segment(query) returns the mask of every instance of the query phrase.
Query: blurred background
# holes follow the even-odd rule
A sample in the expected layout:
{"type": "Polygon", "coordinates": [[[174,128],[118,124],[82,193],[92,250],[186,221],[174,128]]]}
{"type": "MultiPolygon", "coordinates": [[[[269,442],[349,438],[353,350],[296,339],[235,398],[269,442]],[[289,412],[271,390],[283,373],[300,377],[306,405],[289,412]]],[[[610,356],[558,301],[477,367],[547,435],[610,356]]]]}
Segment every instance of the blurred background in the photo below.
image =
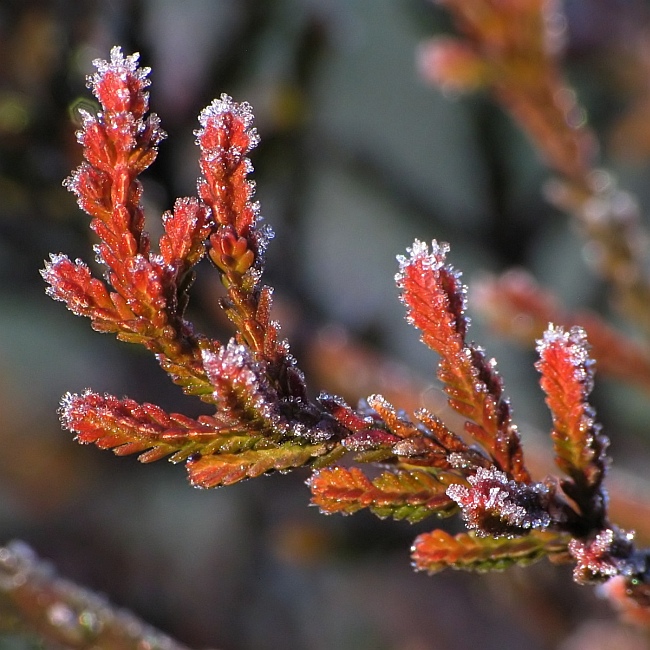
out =
{"type": "MultiPolygon", "coordinates": [[[[452,27],[444,11],[427,0],[6,0],[0,0],[0,541],[22,538],[67,577],[103,594],[189,646],[224,649],[403,650],[644,648],[636,632],[618,626],[612,613],[593,591],[572,585],[569,569],[546,564],[484,576],[449,572],[430,577],[411,572],[408,549],[415,535],[438,524],[380,521],[365,511],[351,517],[324,517],[308,505],[307,472],[268,477],[213,491],[191,490],[182,469],[163,462],[148,466],[74,443],[57,419],[60,395],[90,387],[195,415],[203,406],[181,395],[146,352],[102,335],[46,297],[39,271],[50,252],[93,260],[88,220],[60,183],[81,160],[74,133],[79,123],[77,109],[93,101],[84,84],[93,62],[118,44],[152,68],[151,104],[169,135],[143,182],[150,231],[176,197],[194,194],[198,168],[193,132],[199,110],[224,91],[253,105],[262,142],[252,156],[262,213],[277,234],[270,249],[266,281],[275,287],[278,316],[314,392],[331,388],[353,402],[412,371],[423,388],[413,401],[435,400],[435,360],[405,321],[394,283],[397,256],[417,238],[451,241],[451,260],[469,283],[480,274],[522,264],[574,306],[609,311],[602,285],[584,267],[580,242],[565,218],[543,201],[542,188],[549,175],[522,134],[486,96],[446,97],[419,79],[414,59],[419,42],[452,27]],[[364,364],[342,371],[339,365],[361,348],[388,358],[367,388],[364,364]]],[[[566,68],[603,144],[603,161],[644,206],[650,206],[649,5],[641,0],[568,0],[566,68]]],[[[641,392],[602,380],[594,397],[617,465],[647,475],[650,407],[641,392]]],[[[496,338],[474,317],[472,336],[497,357],[525,442],[550,426],[533,367],[534,355],[496,338]]],[[[218,310],[219,280],[206,262],[192,293],[191,317],[203,331],[225,339],[230,333],[218,310]]],[[[28,637],[0,633],[0,648],[44,647],[28,637]]]]}

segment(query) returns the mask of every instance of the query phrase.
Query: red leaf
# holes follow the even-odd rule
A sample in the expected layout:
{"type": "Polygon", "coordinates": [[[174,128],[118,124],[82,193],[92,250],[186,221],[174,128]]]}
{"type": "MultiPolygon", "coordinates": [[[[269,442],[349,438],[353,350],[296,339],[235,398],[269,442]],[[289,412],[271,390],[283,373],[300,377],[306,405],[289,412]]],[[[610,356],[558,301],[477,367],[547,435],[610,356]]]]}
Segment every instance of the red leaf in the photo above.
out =
{"type": "Polygon", "coordinates": [[[474,422],[468,430],[490,455],[494,463],[511,477],[526,483],[530,478],[525,466],[518,432],[512,420],[509,404],[503,393],[502,381],[497,372],[495,360],[488,360],[481,349],[465,341],[468,322],[464,315],[466,289],[460,281],[460,275],[444,264],[449,247],[433,240],[430,253],[428,246],[417,240],[409,250],[410,257],[399,256],[400,271],[396,277],[397,285],[402,291],[401,297],[408,309],[407,319],[422,331],[422,340],[441,356],[438,376],[445,384],[450,406],[474,422]]]}
{"type": "Polygon", "coordinates": [[[115,113],[131,113],[136,117],[142,117],[148,109],[148,95],[144,90],[151,84],[147,77],[150,72],[150,68],[140,68],[138,64],[139,55],[135,54],[124,57],[119,46],[111,49],[111,61],[105,61],[97,58],[93,63],[98,71],[88,81],[95,95],[105,110],[115,113]]]}
{"type": "Polygon", "coordinates": [[[69,309],[76,315],[89,317],[93,322],[93,326],[97,325],[103,329],[117,329],[119,323],[123,317],[114,305],[109,292],[104,282],[93,277],[88,267],[80,259],[73,263],[66,255],[50,255],[50,260],[41,272],[42,276],[49,285],[46,291],[49,296],[56,300],[64,301],[69,309]]]}
{"type": "Polygon", "coordinates": [[[81,394],[68,394],[63,398],[60,411],[64,426],[75,433],[78,441],[85,444],[94,444],[101,449],[113,449],[117,455],[145,452],[139,459],[143,462],[149,462],[173,453],[178,454],[174,460],[180,460],[192,453],[206,449],[214,450],[215,441],[226,443],[227,437],[220,432],[217,421],[206,418],[196,420],[180,414],[168,414],[158,407],[147,403],[141,404],[129,399],[119,399],[108,394],[102,395],[87,391],[81,394]]]}
{"type": "Polygon", "coordinates": [[[217,408],[251,429],[266,429],[267,433],[276,432],[284,432],[285,428],[278,411],[278,397],[268,382],[265,372],[264,364],[254,360],[249,348],[231,339],[226,346],[221,346],[217,351],[203,350],[202,353],[204,369],[214,389],[213,395],[217,408]]]}
{"type": "Polygon", "coordinates": [[[409,322],[422,331],[422,340],[443,357],[451,357],[459,354],[463,346],[467,323],[463,313],[465,305],[465,289],[460,282],[460,276],[445,265],[446,254],[449,250],[449,244],[433,241],[431,253],[426,244],[417,240],[409,250],[410,258],[399,256],[400,271],[396,277],[398,287],[402,290],[401,299],[408,308],[407,318],[409,322]]]}
{"type": "Polygon", "coordinates": [[[605,451],[608,444],[607,438],[600,431],[600,426],[595,421],[595,414],[587,399],[593,387],[594,364],[589,355],[589,348],[585,331],[575,326],[568,332],[550,325],[543,338],[538,343],[540,358],[535,366],[541,373],[540,383],[547,396],[546,401],[554,418],[552,436],[558,466],[577,483],[593,490],[598,488],[603,480],[606,467],[605,451]]]}
{"type": "Polygon", "coordinates": [[[212,208],[214,219],[218,224],[229,225],[233,227],[238,236],[248,237],[258,217],[258,206],[250,201],[255,188],[246,178],[252,167],[246,155],[259,141],[256,130],[252,128],[253,114],[250,105],[246,102],[239,104],[235,102],[227,95],[223,94],[219,100],[215,100],[201,112],[199,119],[202,128],[196,132],[197,142],[201,148],[200,165],[203,177],[199,184],[199,196],[212,208]]]}
{"type": "Polygon", "coordinates": [[[341,397],[322,392],[318,398],[319,404],[325,408],[336,420],[343,428],[353,432],[358,432],[373,427],[373,419],[369,416],[362,416],[349,406],[341,397]]]}
{"type": "Polygon", "coordinates": [[[420,433],[415,425],[403,414],[398,414],[393,406],[381,395],[372,395],[365,399],[369,406],[378,413],[381,419],[387,426],[391,433],[402,439],[420,435],[420,433]]]}
{"type": "Polygon", "coordinates": [[[160,251],[165,264],[185,270],[195,265],[204,254],[206,240],[212,227],[212,219],[207,208],[195,198],[176,199],[173,212],[168,212],[163,215],[163,223],[165,231],[160,241],[160,251]]]}

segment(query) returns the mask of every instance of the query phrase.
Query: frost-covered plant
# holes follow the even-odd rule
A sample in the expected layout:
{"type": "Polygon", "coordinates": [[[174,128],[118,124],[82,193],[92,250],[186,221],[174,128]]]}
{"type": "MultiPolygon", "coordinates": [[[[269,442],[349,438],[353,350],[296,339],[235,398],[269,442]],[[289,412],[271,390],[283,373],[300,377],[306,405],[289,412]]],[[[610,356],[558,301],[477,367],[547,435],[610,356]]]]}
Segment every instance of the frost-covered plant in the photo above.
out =
{"type": "Polygon", "coordinates": [[[96,258],[106,269],[105,279],[95,278],[85,262],[54,254],[43,272],[51,298],[63,301],[73,313],[90,318],[92,328],[147,347],[181,389],[213,406],[213,413],[195,418],[164,411],[161,407],[89,391],[64,396],[61,407],[62,423],[81,441],[149,462],[168,456],[173,463],[184,462],[193,486],[210,489],[273,471],[309,467],[313,503],[326,513],[352,513],[366,507],[379,516],[412,521],[461,514],[469,530],[454,537],[439,529],[418,536],[412,548],[414,567],[432,573],[446,567],[486,570],[548,558],[573,562],[577,582],[622,581],[628,597],[644,607],[650,595],[650,554],[635,547],[634,536],[609,521],[605,486],[607,441],[588,402],[595,372],[584,330],[549,326],[538,344],[540,380],[553,418],[552,440],[561,477],[534,481],[527,468],[520,439],[495,361],[467,338],[466,291],[459,274],[447,264],[447,244],[415,242],[400,261],[396,281],[410,321],[422,333],[422,341],[439,355],[438,375],[452,408],[466,420],[463,432],[455,432],[426,408],[407,416],[380,395],[371,395],[355,409],[339,397],[323,393],[311,400],[302,374],[272,315],[272,289],[262,282],[265,249],[272,234],[259,215],[247,154],[258,142],[250,106],[224,95],[201,112],[196,133],[201,171],[197,197],[181,199],[162,218],[164,230],[155,253],[145,230],[139,176],[153,161],[164,135],[156,115],[148,114],[148,69],[139,67],[137,54],[126,57],[115,47],[109,61],[96,61],[97,72],[88,80],[102,111],[83,114],[83,126],[78,135],[86,159],[64,184],[76,195],[99,241],[95,248],[96,258]],[[204,255],[214,264],[227,293],[220,303],[234,327],[234,336],[221,343],[197,332],[184,316],[195,266],[204,255]]]}

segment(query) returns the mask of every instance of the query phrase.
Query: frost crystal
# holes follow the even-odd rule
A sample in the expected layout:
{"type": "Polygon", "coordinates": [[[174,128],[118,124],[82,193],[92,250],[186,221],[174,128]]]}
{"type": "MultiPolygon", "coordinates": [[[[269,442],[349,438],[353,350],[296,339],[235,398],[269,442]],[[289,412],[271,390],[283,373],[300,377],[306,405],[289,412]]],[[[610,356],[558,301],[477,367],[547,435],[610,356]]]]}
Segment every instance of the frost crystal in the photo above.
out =
{"type": "MultiPolygon", "coordinates": [[[[258,218],[255,223],[255,227],[253,231],[253,235],[257,249],[259,255],[263,255],[267,248],[270,241],[275,237],[275,233],[272,227],[258,218]]],[[[252,206],[256,213],[259,211],[259,205],[256,201],[252,206]]]]}
{"type": "Polygon", "coordinates": [[[206,127],[212,118],[218,118],[225,114],[231,113],[241,119],[246,129],[253,125],[254,117],[251,105],[247,102],[238,103],[233,101],[232,97],[223,92],[219,99],[214,99],[211,104],[204,108],[199,115],[199,121],[202,126],[206,127]]]}
{"type": "Polygon", "coordinates": [[[138,64],[140,56],[138,52],[131,54],[124,58],[120,46],[114,46],[110,52],[110,61],[97,58],[92,62],[97,71],[94,75],[87,77],[88,86],[94,92],[103,79],[107,72],[115,72],[124,75],[131,74],[141,83],[143,88],[150,85],[150,80],[147,78],[151,71],[149,67],[140,68],[138,64]]]}
{"type": "Polygon", "coordinates": [[[268,383],[261,367],[252,357],[250,350],[245,346],[237,343],[234,338],[216,352],[202,349],[202,355],[204,367],[213,386],[215,398],[221,402],[226,410],[233,408],[233,398],[241,407],[254,409],[259,417],[275,425],[279,425],[279,417],[276,407],[277,399],[268,383]]]}
{"type": "Polygon", "coordinates": [[[60,402],[58,411],[63,427],[73,430],[73,420],[86,415],[91,407],[90,402],[96,397],[91,389],[87,388],[80,394],[68,392],[63,395],[60,402]]]}
{"type": "Polygon", "coordinates": [[[561,326],[550,324],[541,339],[537,341],[537,350],[541,358],[552,347],[559,347],[565,350],[569,363],[574,367],[574,379],[584,385],[585,394],[589,394],[593,387],[593,374],[594,362],[590,357],[589,352],[590,348],[585,330],[577,326],[572,327],[567,333],[561,326]]]}
{"type": "Polygon", "coordinates": [[[49,285],[46,289],[46,294],[54,300],[65,302],[70,310],[77,315],[83,315],[83,309],[87,304],[85,297],[79,293],[78,288],[71,280],[69,273],[71,268],[78,270],[87,270],[86,265],[79,259],[75,260],[74,264],[65,254],[50,254],[50,261],[45,263],[45,268],[41,270],[41,276],[49,285]]]}
{"type": "Polygon", "coordinates": [[[431,249],[431,253],[427,243],[416,239],[411,247],[406,248],[410,256],[398,255],[397,259],[399,266],[399,271],[396,277],[397,284],[399,284],[407,268],[415,263],[420,263],[423,269],[430,270],[439,270],[444,264],[446,256],[450,249],[449,244],[445,242],[438,243],[437,239],[432,240],[431,249]]]}
{"type": "Polygon", "coordinates": [[[634,534],[614,527],[605,529],[599,532],[589,543],[576,539],[571,540],[569,544],[569,552],[576,561],[576,566],[573,573],[575,581],[580,584],[602,581],[617,575],[630,575],[643,572],[645,568],[645,562],[635,558],[632,549],[634,534]]]}
{"type": "MultiPolygon", "coordinates": [[[[212,125],[217,126],[222,123],[224,116],[231,115],[242,122],[248,138],[248,144],[247,149],[250,150],[259,144],[260,139],[256,129],[252,127],[254,116],[251,105],[247,102],[238,103],[233,101],[232,97],[224,93],[219,99],[215,99],[212,103],[203,109],[199,115],[199,122],[203,128],[195,131],[196,138],[201,138],[212,125]]],[[[229,153],[234,154],[238,153],[236,150],[229,153]]]]}
{"type": "Polygon", "coordinates": [[[532,528],[542,529],[550,525],[550,515],[543,509],[543,502],[548,493],[548,488],[541,484],[527,484],[509,480],[506,474],[494,468],[487,469],[478,467],[475,475],[468,477],[469,487],[459,484],[449,485],[446,494],[460,506],[468,527],[476,531],[477,536],[511,536],[524,534],[532,528]]]}

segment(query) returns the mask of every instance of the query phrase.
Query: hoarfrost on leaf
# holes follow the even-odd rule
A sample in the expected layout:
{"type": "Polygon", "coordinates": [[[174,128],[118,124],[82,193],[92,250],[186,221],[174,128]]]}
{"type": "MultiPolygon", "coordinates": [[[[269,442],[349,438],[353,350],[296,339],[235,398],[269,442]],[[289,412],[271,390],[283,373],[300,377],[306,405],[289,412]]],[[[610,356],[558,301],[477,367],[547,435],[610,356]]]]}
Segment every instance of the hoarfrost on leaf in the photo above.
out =
{"type": "Polygon", "coordinates": [[[582,383],[586,383],[585,389],[587,393],[591,392],[593,379],[592,380],[594,362],[589,355],[590,348],[585,330],[578,326],[574,326],[567,332],[560,326],[556,326],[551,323],[543,335],[542,339],[537,341],[537,351],[541,357],[552,346],[560,346],[567,349],[570,361],[575,369],[575,379],[582,383]]]}
{"type": "Polygon", "coordinates": [[[432,270],[439,270],[444,264],[446,256],[450,249],[449,243],[443,242],[439,242],[434,239],[431,245],[431,252],[429,252],[429,245],[425,242],[416,239],[411,247],[407,248],[408,257],[404,255],[398,255],[397,259],[399,266],[399,271],[396,276],[396,281],[399,285],[406,269],[414,263],[419,261],[422,265],[423,269],[432,270]]]}
{"type": "Polygon", "coordinates": [[[508,479],[507,475],[493,467],[489,469],[478,467],[475,474],[467,479],[471,487],[460,484],[452,484],[447,489],[446,494],[459,505],[468,528],[475,530],[478,536],[507,537],[525,534],[530,529],[544,529],[551,523],[550,516],[543,506],[543,502],[548,493],[548,488],[542,484],[527,484],[508,479]]]}
{"type": "Polygon", "coordinates": [[[125,57],[122,52],[121,47],[115,45],[110,52],[110,61],[99,58],[93,60],[92,64],[98,71],[87,78],[89,88],[94,91],[96,87],[102,80],[105,74],[110,71],[123,74],[128,73],[133,74],[142,84],[142,88],[151,84],[148,76],[152,70],[148,67],[139,68],[139,60],[140,54],[136,52],[125,57]]]}
{"type": "Polygon", "coordinates": [[[610,527],[600,531],[592,540],[586,542],[578,539],[573,539],[569,542],[568,551],[576,561],[573,575],[576,582],[583,584],[590,582],[599,582],[618,575],[627,575],[642,574],[646,569],[645,559],[639,554],[631,553],[634,534],[614,527],[610,527]]]}
{"type": "MultiPolygon", "coordinates": [[[[219,99],[214,99],[211,104],[204,108],[199,115],[199,122],[204,128],[207,127],[210,120],[231,113],[240,119],[247,129],[253,125],[254,117],[252,106],[247,102],[236,103],[227,93],[222,93],[219,99]]],[[[253,130],[256,140],[256,144],[258,139],[256,131],[253,130]]],[[[255,145],[251,143],[251,148],[255,145]]]]}

